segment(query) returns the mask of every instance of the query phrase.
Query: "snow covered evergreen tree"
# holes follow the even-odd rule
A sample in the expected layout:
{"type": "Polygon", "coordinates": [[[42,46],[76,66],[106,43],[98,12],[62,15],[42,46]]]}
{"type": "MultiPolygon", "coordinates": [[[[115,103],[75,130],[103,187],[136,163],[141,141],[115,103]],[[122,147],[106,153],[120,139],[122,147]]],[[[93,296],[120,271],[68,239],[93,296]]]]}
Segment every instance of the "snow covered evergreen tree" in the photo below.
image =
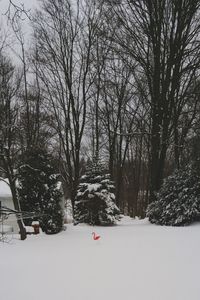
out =
{"type": "MultiPolygon", "coordinates": [[[[63,222],[63,218],[61,206],[61,198],[62,194],[58,187],[58,176],[55,172],[54,168],[52,165],[52,157],[48,154],[46,150],[39,148],[31,148],[24,153],[22,158],[21,165],[18,170],[18,180],[19,184],[18,189],[19,197],[22,210],[32,212],[39,214],[39,219],[40,225],[43,231],[49,234],[59,232],[62,228],[63,222]]],[[[24,221],[28,226],[33,220],[28,219],[24,221]]]]}
{"type": "Polygon", "coordinates": [[[115,200],[115,196],[114,192],[115,190],[114,183],[110,179],[110,174],[105,174],[102,166],[97,159],[95,160],[92,165],[90,170],[85,175],[81,177],[77,195],[75,203],[74,216],[75,224],[80,223],[86,223],[92,225],[111,225],[115,224],[117,220],[120,220],[120,212],[118,208],[114,202],[115,200]]]}
{"type": "Polygon", "coordinates": [[[177,226],[186,225],[191,223],[200,219],[200,178],[199,165],[196,161],[195,163],[190,164],[184,168],[176,171],[170,176],[165,180],[157,196],[157,200],[149,205],[147,209],[147,217],[149,217],[150,222],[161,225],[166,225],[177,226]]]}

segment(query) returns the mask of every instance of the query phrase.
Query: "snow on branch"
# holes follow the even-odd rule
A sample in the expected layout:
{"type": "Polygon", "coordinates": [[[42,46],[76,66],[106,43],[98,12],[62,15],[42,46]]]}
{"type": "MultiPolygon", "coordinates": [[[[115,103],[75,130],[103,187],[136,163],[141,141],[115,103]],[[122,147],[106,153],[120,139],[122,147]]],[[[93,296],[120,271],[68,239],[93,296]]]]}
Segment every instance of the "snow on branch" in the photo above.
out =
{"type": "Polygon", "coordinates": [[[6,178],[0,177],[0,181],[6,182],[5,183],[9,186],[10,186],[10,182],[9,184],[8,180],[4,179],[6,178]]]}
{"type": "Polygon", "coordinates": [[[112,131],[111,129],[111,132],[119,136],[127,136],[131,137],[135,135],[151,135],[151,133],[145,132],[146,131],[140,132],[136,131],[129,133],[121,133],[117,131],[112,131]]]}

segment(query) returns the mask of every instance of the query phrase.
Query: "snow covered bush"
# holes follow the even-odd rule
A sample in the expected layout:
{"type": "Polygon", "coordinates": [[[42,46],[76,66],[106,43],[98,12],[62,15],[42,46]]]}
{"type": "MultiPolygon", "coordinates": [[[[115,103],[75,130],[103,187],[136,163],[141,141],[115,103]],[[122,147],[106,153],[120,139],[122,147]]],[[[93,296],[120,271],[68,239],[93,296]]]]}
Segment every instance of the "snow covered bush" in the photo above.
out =
{"type": "Polygon", "coordinates": [[[111,225],[115,224],[117,220],[120,220],[120,212],[118,208],[114,202],[115,200],[115,196],[114,192],[115,190],[114,183],[110,179],[110,174],[103,174],[103,173],[99,164],[95,164],[89,172],[85,175],[81,177],[75,204],[74,212],[74,216],[75,224],[80,223],[87,223],[91,225],[111,225]]]}
{"type": "MultiPolygon", "coordinates": [[[[38,148],[33,148],[26,151],[23,156],[21,160],[21,164],[18,169],[18,191],[21,208],[23,211],[34,212],[36,216],[35,220],[40,220],[40,225],[43,231],[49,234],[55,233],[59,232],[62,228],[63,224],[63,218],[61,206],[61,200],[62,194],[59,188],[58,176],[55,172],[54,168],[52,165],[52,158],[44,149],[38,148]]],[[[24,221],[26,225],[30,225],[33,219],[25,219],[24,221]]]]}
{"type": "Polygon", "coordinates": [[[191,164],[181,170],[176,171],[170,176],[165,180],[157,196],[157,200],[149,205],[147,209],[147,217],[149,217],[150,222],[161,225],[166,225],[177,226],[186,225],[191,223],[200,219],[200,177],[198,169],[195,164],[191,164]]]}

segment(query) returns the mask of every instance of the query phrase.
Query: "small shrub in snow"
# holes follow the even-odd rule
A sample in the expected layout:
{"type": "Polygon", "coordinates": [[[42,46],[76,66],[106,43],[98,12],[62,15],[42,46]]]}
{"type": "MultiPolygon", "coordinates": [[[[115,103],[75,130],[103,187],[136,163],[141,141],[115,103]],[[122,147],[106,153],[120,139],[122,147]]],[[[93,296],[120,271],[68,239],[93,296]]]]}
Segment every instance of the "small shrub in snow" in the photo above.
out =
{"type": "Polygon", "coordinates": [[[96,163],[89,172],[85,175],[81,177],[77,195],[75,203],[74,215],[75,223],[87,223],[93,225],[112,225],[116,223],[116,221],[120,219],[120,212],[118,208],[114,202],[115,200],[115,196],[114,192],[115,190],[114,183],[110,179],[109,174],[102,174],[102,170],[98,163],[96,163]]]}
{"type": "Polygon", "coordinates": [[[193,165],[189,165],[184,169],[175,171],[173,175],[169,176],[164,182],[157,196],[157,200],[149,205],[147,209],[147,215],[151,223],[162,225],[180,226],[189,224],[199,219],[200,215],[200,176],[197,168],[193,165]]]}

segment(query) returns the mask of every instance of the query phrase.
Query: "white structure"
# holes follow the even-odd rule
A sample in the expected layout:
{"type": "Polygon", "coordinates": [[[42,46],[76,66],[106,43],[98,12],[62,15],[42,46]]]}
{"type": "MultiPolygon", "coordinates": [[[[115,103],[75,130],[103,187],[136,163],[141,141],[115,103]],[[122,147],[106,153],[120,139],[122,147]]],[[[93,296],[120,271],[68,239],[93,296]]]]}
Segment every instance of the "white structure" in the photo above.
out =
{"type": "MultiPolygon", "coordinates": [[[[0,180],[0,198],[1,206],[4,207],[14,210],[14,206],[11,191],[7,179],[3,179],[5,180],[0,180]]],[[[17,220],[15,214],[11,214],[8,218],[3,221],[3,228],[1,222],[0,223],[0,235],[2,231],[5,232],[9,231],[10,232],[18,233],[19,232],[19,228],[17,222],[17,220]]],[[[64,196],[63,196],[60,203],[62,211],[63,211],[63,216],[65,213],[65,201],[64,196]]],[[[58,182],[57,188],[63,193],[62,184],[61,182],[58,182]]],[[[2,220],[1,216],[0,219],[1,220],[2,220]]]]}
{"type": "MultiPolygon", "coordinates": [[[[13,200],[12,197],[11,191],[7,179],[5,179],[5,181],[0,180],[0,199],[1,205],[2,207],[6,207],[14,210],[13,200]]],[[[3,221],[3,227],[1,223],[0,226],[0,232],[5,232],[7,231],[17,233],[19,232],[18,224],[17,223],[16,216],[13,214],[11,214],[8,218],[3,221]]]]}

